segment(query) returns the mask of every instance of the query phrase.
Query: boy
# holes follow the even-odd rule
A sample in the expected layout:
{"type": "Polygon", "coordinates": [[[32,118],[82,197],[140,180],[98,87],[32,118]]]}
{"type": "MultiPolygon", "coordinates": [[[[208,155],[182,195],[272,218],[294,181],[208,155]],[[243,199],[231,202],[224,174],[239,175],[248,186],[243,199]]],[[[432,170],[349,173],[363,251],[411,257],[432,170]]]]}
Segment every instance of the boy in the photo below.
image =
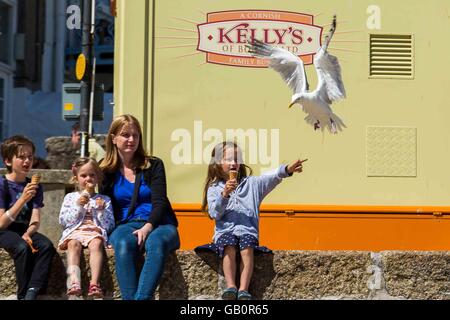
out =
{"type": "Polygon", "coordinates": [[[32,167],[35,148],[34,144],[26,137],[17,135],[6,139],[1,146],[1,154],[8,173],[4,176],[0,176],[0,247],[6,250],[12,257],[14,261],[18,288],[16,297],[20,300],[35,300],[40,290],[45,289],[52,259],[56,251],[48,238],[37,232],[40,222],[40,210],[43,206],[43,190],[40,185],[33,183],[26,177],[32,167]]]}

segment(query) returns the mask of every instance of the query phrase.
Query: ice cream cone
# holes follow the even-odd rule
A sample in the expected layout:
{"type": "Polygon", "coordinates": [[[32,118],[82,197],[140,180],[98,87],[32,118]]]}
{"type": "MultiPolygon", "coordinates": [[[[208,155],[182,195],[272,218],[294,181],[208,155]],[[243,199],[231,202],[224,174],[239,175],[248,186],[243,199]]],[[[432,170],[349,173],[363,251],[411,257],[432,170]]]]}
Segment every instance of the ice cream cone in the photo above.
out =
{"type": "Polygon", "coordinates": [[[229,173],[229,178],[230,180],[237,179],[238,173],[238,171],[234,170],[230,170],[229,173]]]}
{"type": "Polygon", "coordinates": [[[86,187],[85,191],[90,194],[94,194],[95,192],[95,185],[91,184],[87,184],[86,187]]]}
{"type": "Polygon", "coordinates": [[[31,178],[31,183],[35,184],[39,184],[40,182],[41,176],[38,174],[34,174],[31,178]]]}

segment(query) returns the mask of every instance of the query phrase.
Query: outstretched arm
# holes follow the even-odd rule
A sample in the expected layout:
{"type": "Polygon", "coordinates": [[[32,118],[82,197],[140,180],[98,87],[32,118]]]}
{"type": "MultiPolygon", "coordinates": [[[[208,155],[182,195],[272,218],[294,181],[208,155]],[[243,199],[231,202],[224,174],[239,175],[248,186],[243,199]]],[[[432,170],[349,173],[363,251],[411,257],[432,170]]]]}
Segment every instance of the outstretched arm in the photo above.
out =
{"type": "Polygon", "coordinates": [[[308,159],[301,160],[299,159],[295,161],[290,165],[288,166],[286,170],[289,175],[291,175],[296,172],[299,173],[301,173],[303,169],[302,164],[308,160],[308,159]]]}
{"type": "Polygon", "coordinates": [[[302,167],[303,162],[307,161],[307,159],[303,160],[298,160],[294,161],[291,165],[282,165],[276,170],[255,178],[258,184],[258,189],[259,197],[260,201],[278,185],[282,180],[282,179],[292,175],[296,172],[302,172],[303,168],[302,167]]]}

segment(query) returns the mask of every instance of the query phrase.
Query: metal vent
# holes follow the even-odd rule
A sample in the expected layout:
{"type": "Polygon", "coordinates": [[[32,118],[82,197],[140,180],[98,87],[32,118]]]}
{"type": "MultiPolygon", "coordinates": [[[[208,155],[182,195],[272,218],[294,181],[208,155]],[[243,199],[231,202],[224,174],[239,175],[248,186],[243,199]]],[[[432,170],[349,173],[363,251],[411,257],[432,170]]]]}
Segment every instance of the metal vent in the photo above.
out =
{"type": "Polygon", "coordinates": [[[379,78],[387,78],[412,79],[414,75],[413,72],[413,39],[412,35],[390,35],[372,34],[370,37],[370,77],[379,78]]]}

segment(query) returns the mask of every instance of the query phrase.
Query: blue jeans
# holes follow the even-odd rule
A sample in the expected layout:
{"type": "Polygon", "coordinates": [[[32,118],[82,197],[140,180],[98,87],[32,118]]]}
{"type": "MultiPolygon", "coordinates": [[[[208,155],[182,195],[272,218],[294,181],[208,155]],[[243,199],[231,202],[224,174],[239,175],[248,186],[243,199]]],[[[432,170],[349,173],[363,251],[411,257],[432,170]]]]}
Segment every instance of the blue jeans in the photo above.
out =
{"type": "Polygon", "coordinates": [[[141,252],[137,243],[137,237],[132,233],[143,227],[145,222],[131,221],[117,226],[110,236],[110,241],[115,251],[115,259],[116,273],[123,300],[148,300],[154,298],[154,294],[164,270],[165,261],[169,253],[179,248],[180,242],[178,232],[176,227],[170,224],[164,225],[160,225],[149,234],[145,242],[145,261],[140,274],[138,268],[138,263],[141,252]]]}

